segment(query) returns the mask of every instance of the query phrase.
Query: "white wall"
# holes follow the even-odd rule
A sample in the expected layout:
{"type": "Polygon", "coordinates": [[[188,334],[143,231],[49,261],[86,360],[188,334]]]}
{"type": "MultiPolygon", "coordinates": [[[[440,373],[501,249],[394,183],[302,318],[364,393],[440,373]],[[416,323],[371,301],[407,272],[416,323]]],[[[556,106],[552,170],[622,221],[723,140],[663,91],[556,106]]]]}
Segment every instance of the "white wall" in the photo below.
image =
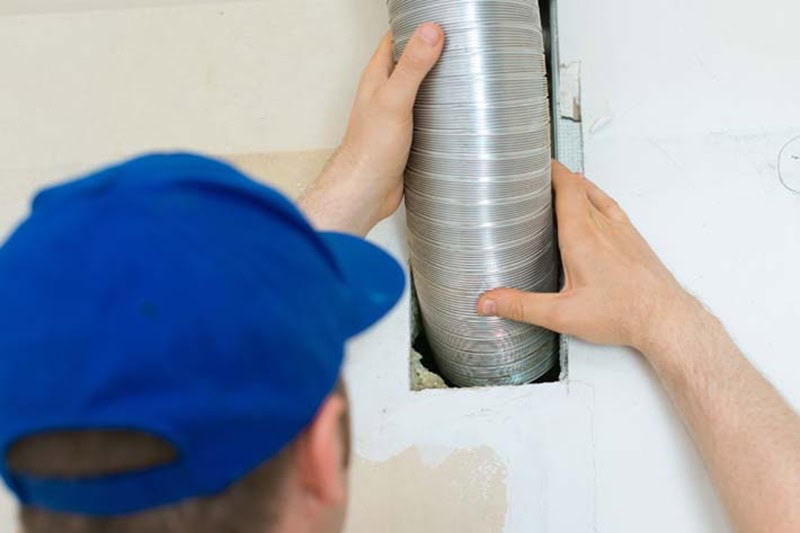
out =
{"type": "MultiPolygon", "coordinates": [[[[780,147],[800,132],[800,56],[794,23],[800,15],[800,6],[790,0],[766,0],[757,5],[738,0],[680,0],[673,2],[560,0],[562,60],[582,60],[587,174],[617,197],[679,278],[721,316],[745,351],[795,404],[800,407],[800,361],[795,333],[800,320],[800,197],[781,187],[775,168],[780,147]]],[[[93,165],[148,149],[180,147],[223,155],[333,147],[342,133],[357,75],[385,28],[385,6],[381,0],[311,0],[192,3],[152,9],[154,2],[129,0],[4,1],[0,21],[0,234],[25,213],[27,198],[36,187],[93,165]]],[[[434,530],[469,530],[460,518],[499,513],[499,520],[471,530],[689,533],[727,530],[723,514],[691,442],[650,371],[635,353],[572,342],[569,383],[493,390],[408,392],[408,304],[404,304],[377,328],[353,343],[347,371],[354,400],[357,463],[354,496],[370,494],[369,509],[354,503],[351,531],[374,531],[374,516],[381,515],[385,531],[421,531],[420,523],[440,524],[434,530]],[[486,492],[474,500],[430,482],[450,458],[457,463],[446,476],[468,479],[475,469],[499,467],[505,479],[475,490],[486,492]],[[386,467],[410,451],[422,458],[410,476],[386,467]],[[411,499],[420,522],[410,521],[395,504],[395,494],[411,499]],[[481,449],[477,463],[463,453],[481,449]]],[[[377,229],[373,237],[399,256],[405,256],[402,213],[377,229]]],[[[0,531],[11,531],[10,507],[0,509],[0,531]]]]}
{"type": "MultiPolygon", "coordinates": [[[[800,40],[791,21],[800,16],[800,4],[787,0],[759,1],[682,0],[667,3],[626,0],[587,2],[577,0],[561,2],[562,53],[566,58],[583,60],[587,167],[592,177],[617,197],[677,276],[721,317],[745,352],[796,406],[800,406],[800,351],[796,335],[800,312],[800,197],[782,188],[775,170],[782,145],[800,133],[800,102],[795,89],[800,81],[800,40]]],[[[601,531],[724,531],[716,502],[691,444],[650,374],[632,354],[619,350],[602,350],[577,343],[573,347],[573,377],[592,383],[596,397],[597,528],[601,531]]]]}

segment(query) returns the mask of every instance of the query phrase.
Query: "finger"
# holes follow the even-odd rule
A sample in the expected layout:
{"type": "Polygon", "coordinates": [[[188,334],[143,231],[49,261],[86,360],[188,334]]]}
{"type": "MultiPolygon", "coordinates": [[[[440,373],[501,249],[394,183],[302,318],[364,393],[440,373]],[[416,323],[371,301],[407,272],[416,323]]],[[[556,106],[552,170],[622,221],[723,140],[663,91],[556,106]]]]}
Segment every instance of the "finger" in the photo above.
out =
{"type": "Polygon", "coordinates": [[[560,311],[563,301],[562,294],[542,293],[530,293],[514,289],[497,289],[488,292],[481,296],[478,303],[478,314],[485,316],[495,316],[539,326],[559,332],[562,328],[560,311]]]}
{"type": "Polygon", "coordinates": [[[390,31],[385,34],[383,38],[364,71],[362,78],[362,87],[369,89],[376,89],[384,84],[389,78],[394,66],[392,33],[390,31]]]}
{"type": "Polygon", "coordinates": [[[385,87],[384,97],[391,106],[404,110],[411,111],[413,107],[420,85],[440,57],[444,43],[444,35],[442,30],[437,24],[427,23],[420,26],[410,39],[404,52],[385,87]]]}
{"type": "Polygon", "coordinates": [[[595,184],[589,180],[585,178],[585,184],[588,198],[594,207],[604,215],[610,219],[619,222],[627,222],[627,216],[617,202],[595,184]]]}
{"type": "Polygon", "coordinates": [[[584,178],[580,175],[572,172],[565,166],[556,160],[552,160],[552,178],[555,197],[556,211],[559,222],[562,225],[573,220],[578,220],[585,215],[588,204],[587,192],[584,183],[584,178]]]}

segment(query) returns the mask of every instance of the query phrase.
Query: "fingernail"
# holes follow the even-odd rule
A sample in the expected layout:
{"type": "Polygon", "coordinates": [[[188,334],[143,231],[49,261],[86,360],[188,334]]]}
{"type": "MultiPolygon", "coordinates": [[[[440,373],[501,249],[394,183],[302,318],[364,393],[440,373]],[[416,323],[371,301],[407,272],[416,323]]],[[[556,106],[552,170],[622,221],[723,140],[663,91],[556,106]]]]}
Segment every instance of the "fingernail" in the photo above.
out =
{"type": "Polygon", "coordinates": [[[495,301],[490,299],[485,299],[482,303],[480,307],[480,311],[482,315],[487,316],[495,316],[497,312],[497,305],[495,301]]]}
{"type": "Polygon", "coordinates": [[[430,23],[426,23],[420,27],[419,32],[419,36],[427,43],[432,46],[438,44],[440,37],[440,32],[437,26],[430,23]]]}

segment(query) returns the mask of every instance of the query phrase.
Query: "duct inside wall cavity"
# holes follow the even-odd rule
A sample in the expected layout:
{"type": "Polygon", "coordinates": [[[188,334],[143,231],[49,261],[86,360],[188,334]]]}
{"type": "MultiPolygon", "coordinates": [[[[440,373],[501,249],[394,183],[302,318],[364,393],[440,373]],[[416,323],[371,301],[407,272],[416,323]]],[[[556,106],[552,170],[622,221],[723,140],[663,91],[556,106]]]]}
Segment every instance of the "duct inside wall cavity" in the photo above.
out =
{"type": "Polygon", "coordinates": [[[475,304],[483,290],[504,286],[547,292],[558,290],[559,272],[550,186],[551,122],[545,44],[539,7],[531,0],[388,0],[397,58],[418,25],[431,20],[443,25],[448,40],[441,60],[421,89],[415,116],[415,140],[408,167],[406,195],[413,271],[423,333],[414,341],[424,365],[437,370],[449,384],[459,386],[509,385],[558,378],[560,344],[557,335],[535,327],[476,315],[475,304]]]}

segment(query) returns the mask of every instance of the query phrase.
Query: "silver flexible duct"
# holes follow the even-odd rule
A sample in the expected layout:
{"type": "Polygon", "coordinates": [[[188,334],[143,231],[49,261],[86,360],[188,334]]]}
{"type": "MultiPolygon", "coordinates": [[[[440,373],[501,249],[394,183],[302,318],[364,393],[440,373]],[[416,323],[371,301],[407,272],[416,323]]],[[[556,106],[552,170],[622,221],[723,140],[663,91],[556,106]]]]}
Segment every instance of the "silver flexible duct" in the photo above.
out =
{"type": "Polygon", "coordinates": [[[510,287],[533,291],[555,292],[559,283],[550,184],[550,117],[543,40],[538,6],[535,0],[387,0],[394,37],[395,57],[399,58],[409,38],[420,24],[431,21],[443,26],[447,40],[442,58],[421,89],[415,112],[415,136],[406,176],[406,201],[413,272],[424,326],[442,374],[458,386],[521,384],[538,379],[557,363],[559,349],[556,335],[540,328],[477,315],[475,308],[478,297],[487,289],[510,287]]]}

